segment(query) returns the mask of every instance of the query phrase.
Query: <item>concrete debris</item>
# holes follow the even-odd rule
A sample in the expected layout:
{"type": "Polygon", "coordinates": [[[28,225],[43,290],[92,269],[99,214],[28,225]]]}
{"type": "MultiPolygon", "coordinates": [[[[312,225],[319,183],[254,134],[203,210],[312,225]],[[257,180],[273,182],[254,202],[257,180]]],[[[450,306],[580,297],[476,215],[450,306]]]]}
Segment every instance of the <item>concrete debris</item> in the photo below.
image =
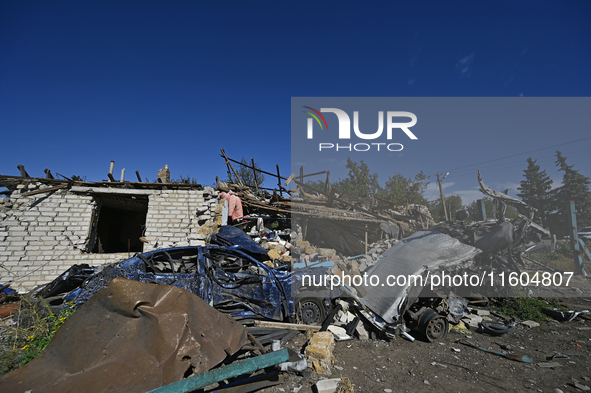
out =
{"type": "Polygon", "coordinates": [[[349,340],[352,338],[347,333],[346,329],[343,328],[338,326],[333,325],[329,325],[327,329],[329,331],[333,333],[336,341],[344,341],[349,340]]]}
{"type": "Polygon", "coordinates": [[[528,328],[532,328],[539,327],[540,325],[540,324],[534,321],[529,320],[521,322],[522,325],[528,327],[528,328]]]}
{"type": "Polygon", "coordinates": [[[308,364],[311,364],[313,369],[319,374],[331,375],[330,367],[333,361],[333,352],[335,344],[333,333],[325,331],[316,333],[313,335],[305,349],[305,354],[308,358],[308,364]]]}
{"type": "Polygon", "coordinates": [[[462,317],[461,321],[472,330],[478,329],[479,325],[479,323],[483,321],[483,318],[480,316],[469,314],[468,314],[463,317],[462,317]]]}
{"type": "Polygon", "coordinates": [[[359,323],[356,328],[356,332],[359,339],[362,340],[367,340],[369,339],[369,335],[363,324],[364,323],[359,323]]]}
{"type": "Polygon", "coordinates": [[[316,393],[335,393],[342,379],[338,378],[333,378],[335,379],[326,379],[318,381],[314,386],[315,388],[316,393]]]}

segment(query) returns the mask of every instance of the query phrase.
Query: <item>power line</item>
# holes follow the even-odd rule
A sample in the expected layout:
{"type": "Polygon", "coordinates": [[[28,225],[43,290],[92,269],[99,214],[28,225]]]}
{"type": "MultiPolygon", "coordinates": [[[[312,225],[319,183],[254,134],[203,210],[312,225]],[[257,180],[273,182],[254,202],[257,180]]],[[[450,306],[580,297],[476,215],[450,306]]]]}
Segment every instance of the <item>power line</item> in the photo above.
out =
{"type": "Polygon", "coordinates": [[[551,146],[537,149],[525,152],[515,154],[499,158],[481,162],[463,166],[451,169],[446,172],[455,171],[461,169],[473,167],[479,165],[497,161],[518,156],[535,152],[554,148],[565,145],[579,142],[591,139],[591,137],[587,137],[581,139],[551,146]]]}
{"type": "MultiPolygon", "coordinates": [[[[514,162],[512,163],[504,163],[497,166],[490,167],[480,168],[481,171],[491,172],[501,170],[514,169],[524,169],[524,165],[514,162]]],[[[453,177],[455,179],[474,175],[474,168],[469,168],[470,170],[465,169],[459,172],[454,172],[453,177]]],[[[554,161],[554,157],[542,160],[540,159],[536,160],[536,164],[541,164],[554,161]]],[[[591,152],[584,152],[577,154],[569,154],[568,157],[569,158],[587,155],[591,154],[591,152]]]]}

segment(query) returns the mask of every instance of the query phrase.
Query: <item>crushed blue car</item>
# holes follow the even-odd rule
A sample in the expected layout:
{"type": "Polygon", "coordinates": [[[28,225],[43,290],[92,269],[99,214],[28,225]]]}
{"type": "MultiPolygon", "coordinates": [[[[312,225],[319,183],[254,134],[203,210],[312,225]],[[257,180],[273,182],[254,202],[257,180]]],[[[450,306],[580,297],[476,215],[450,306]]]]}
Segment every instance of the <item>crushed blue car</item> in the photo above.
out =
{"type": "MultiPolygon", "coordinates": [[[[301,282],[302,275],[327,275],[327,268],[315,267],[290,271],[289,267],[275,268],[263,263],[267,252],[244,234],[246,238],[232,239],[237,243],[244,241],[246,245],[234,244],[226,240],[225,246],[217,245],[160,249],[135,255],[124,261],[101,266],[75,265],[37,292],[53,309],[59,309],[68,303],[74,303],[77,308],[84,303],[95,293],[117,276],[146,283],[154,283],[174,286],[191,292],[203,299],[215,308],[238,320],[255,318],[282,321],[293,321],[297,319],[308,324],[321,324],[329,310],[331,295],[318,288],[302,287],[301,282]]],[[[223,235],[234,230],[225,230],[214,240],[219,244],[223,235]]]]}

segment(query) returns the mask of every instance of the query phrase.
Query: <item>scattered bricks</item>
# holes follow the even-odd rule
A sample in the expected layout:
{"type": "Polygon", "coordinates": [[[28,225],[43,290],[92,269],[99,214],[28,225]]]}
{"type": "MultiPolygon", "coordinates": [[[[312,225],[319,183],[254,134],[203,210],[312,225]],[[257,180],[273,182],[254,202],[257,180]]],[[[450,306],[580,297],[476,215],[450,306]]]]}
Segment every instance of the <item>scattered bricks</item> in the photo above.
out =
{"type": "Polygon", "coordinates": [[[481,316],[488,316],[490,315],[490,311],[486,310],[477,309],[476,311],[476,315],[481,316]]]}
{"type": "Polygon", "coordinates": [[[328,327],[328,331],[330,331],[336,337],[334,338],[338,341],[342,341],[349,340],[352,338],[346,333],[346,329],[343,328],[338,326],[333,325],[329,325],[328,327]]]}
{"type": "Polygon", "coordinates": [[[310,245],[311,244],[307,241],[304,241],[300,240],[299,242],[298,240],[296,246],[299,247],[309,247],[310,245]]]}
{"type": "Polygon", "coordinates": [[[315,333],[310,340],[305,350],[305,353],[316,372],[320,374],[330,374],[330,370],[329,366],[331,365],[333,356],[332,354],[335,344],[333,333],[327,331],[315,333]]]}
{"type": "Polygon", "coordinates": [[[268,255],[272,260],[279,259],[282,257],[273,249],[271,249],[268,253],[268,255]]]}
{"type": "MultiPolygon", "coordinates": [[[[330,374],[327,368],[324,367],[321,362],[317,361],[312,361],[311,364],[312,367],[315,372],[321,375],[328,374],[330,374]]],[[[310,364],[310,362],[307,363],[310,364]]]]}
{"type": "Polygon", "coordinates": [[[367,340],[369,339],[369,335],[362,322],[361,322],[357,324],[356,331],[357,335],[360,340],[367,340]]]}
{"type": "Polygon", "coordinates": [[[358,262],[355,260],[351,260],[350,263],[350,271],[352,275],[356,276],[360,276],[361,274],[358,262]]]}
{"type": "Polygon", "coordinates": [[[324,257],[331,258],[335,256],[336,254],[336,250],[333,249],[319,248],[318,247],[317,252],[318,252],[320,257],[324,257]]]}
{"type": "Polygon", "coordinates": [[[326,379],[318,381],[314,386],[315,388],[316,393],[332,393],[336,392],[340,383],[341,379],[339,378],[335,378],[333,379],[326,379]]]}
{"type": "Polygon", "coordinates": [[[276,244],[271,247],[276,251],[276,252],[281,253],[285,252],[285,247],[283,245],[279,244],[276,244]]]}

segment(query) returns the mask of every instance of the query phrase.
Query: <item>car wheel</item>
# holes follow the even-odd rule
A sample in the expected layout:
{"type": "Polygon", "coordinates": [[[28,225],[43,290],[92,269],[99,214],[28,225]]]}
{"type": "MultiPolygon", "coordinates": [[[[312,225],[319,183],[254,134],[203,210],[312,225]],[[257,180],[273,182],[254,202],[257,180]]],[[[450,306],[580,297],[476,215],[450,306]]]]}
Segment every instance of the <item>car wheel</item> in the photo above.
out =
{"type": "Polygon", "coordinates": [[[443,317],[433,310],[429,309],[423,313],[419,319],[418,327],[420,332],[422,333],[429,342],[433,342],[445,339],[447,335],[449,326],[447,319],[443,317]]]}
{"type": "Polygon", "coordinates": [[[297,316],[302,323],[309,325],[318,325],[322,324],[326,316],[325,310],[322,304],[320,299],[310,298],[305,298],[303,299],[296,300],[296,310],[297,316]]]}

